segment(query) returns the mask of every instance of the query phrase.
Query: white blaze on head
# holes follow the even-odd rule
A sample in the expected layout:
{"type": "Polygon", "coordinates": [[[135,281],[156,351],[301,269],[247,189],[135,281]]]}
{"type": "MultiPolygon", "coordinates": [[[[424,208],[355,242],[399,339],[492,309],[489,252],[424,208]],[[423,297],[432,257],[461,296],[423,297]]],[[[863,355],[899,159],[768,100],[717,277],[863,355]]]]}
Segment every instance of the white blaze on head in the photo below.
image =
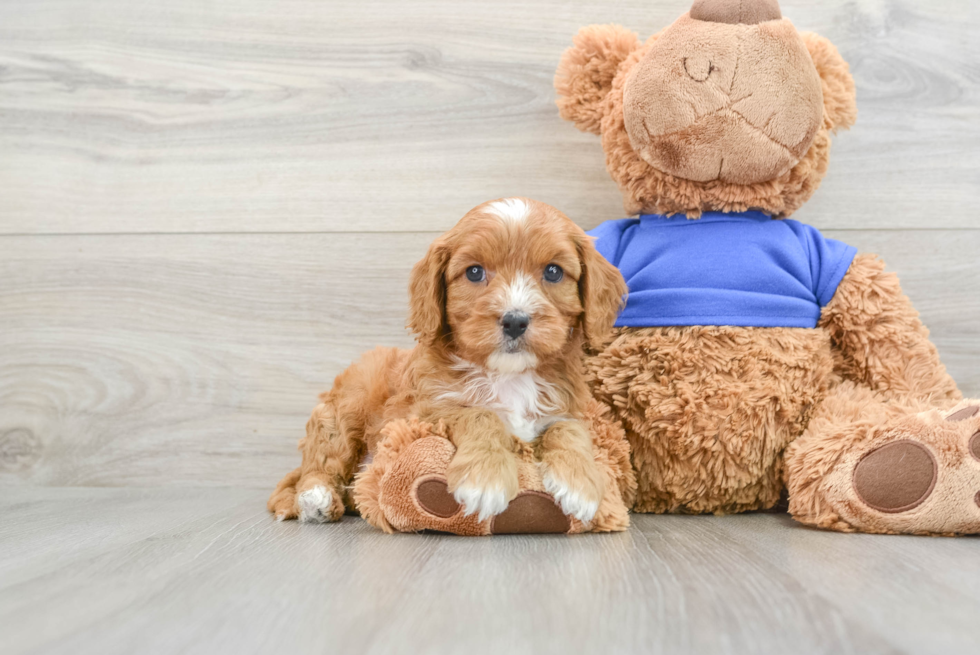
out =
{"type": "Polygon", "coordinates": [[[530,276],[521,271],[503,287],[502,302],[499,308],[502,314],[509,312],[518,312],[533,316],[534,312],[539,309],[543,300],[540,291],[530,276]]]}
{"type": "MultiPolygon", "coordinates": [[[[503,316],[511,312],[526,314],[531,319],[529,329],[534,330],[534,315],[544,301],[540,290],[530,276],[520,271],[502,287],[498,300],[497,311],[503,316]]],[[[488,357],[487,365],[489,369],[498,373],[510,374],[519,373],[536,368],[538,363],[537,358],[533,353],[522,350],[508,352],[503,350],[499,350],[488,357]]],[[[501,347],[505,342],[501,341],[501,347]]]]}
{"type": "Polygon", "coordinates": [[[508,222],[521,223],[527,218],[530,208],[524,200],[517,198],[509,198],[489,203],[487,207],[489,212],[493,213],[503,220],[508,222]]]}

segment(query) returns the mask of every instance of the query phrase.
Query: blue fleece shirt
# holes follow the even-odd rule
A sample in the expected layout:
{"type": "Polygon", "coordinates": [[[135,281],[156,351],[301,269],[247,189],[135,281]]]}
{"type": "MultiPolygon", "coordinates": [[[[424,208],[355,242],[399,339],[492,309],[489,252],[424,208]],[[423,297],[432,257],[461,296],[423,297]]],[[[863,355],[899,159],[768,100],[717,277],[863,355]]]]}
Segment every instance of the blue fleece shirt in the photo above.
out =
{"type": "Polygon", "coordinates": [[[607,221],[590,231],[598,251],[621,271],[629,287],[628,303],[616,322],[616,326],[693,326],[816,327],[822,308],[831,300],[856,253],[856,249],[841,242],[823,237],[817,229],[793,220],[777,220],[760,212],[715,213],[693,220],[680,216],[642,215],[638,218],[607,221]]]}

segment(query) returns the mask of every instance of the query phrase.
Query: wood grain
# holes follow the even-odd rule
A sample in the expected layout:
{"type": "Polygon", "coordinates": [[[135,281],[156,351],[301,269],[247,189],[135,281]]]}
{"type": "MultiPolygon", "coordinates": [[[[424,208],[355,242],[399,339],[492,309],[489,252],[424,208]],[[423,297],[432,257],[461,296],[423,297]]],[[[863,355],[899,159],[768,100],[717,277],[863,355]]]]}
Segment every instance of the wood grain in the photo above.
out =
{"type": "MultiPolygon", "coordinates": [[[[622,214],[620,195],[606,174],[599,142],[558,119],[551,82],[557,58],[583,24],[617,22],[648,37],[688,9],[689,0],[636,1],[258,0],[135,2],[124,0],[36,0],[0,3],[0,653],[135,653],[632,653],[976,653],[980,573],[976,539],[947,540],[824,533],[802,528],[785,516],[689,517],[637,516],[628,534],[464,539],[433,535],[384,536],[354,517],[332,527],[273,523],[263,499],[276,479],[299,460],[294,448],[318,393],[358,354],[378,344],[411,346],[404,324],[408,270],[433,238],[481,200],[523,194],[557,205],[586,228],[622,214]]],[[[967,0],[781,0],[786,17],[833,40],[852,67],[859,89],[859,123],[835,139],[830,172],[817,196],[795,217],[885,258],[922,314],[949,369],[966,393],[980,398],[980,230],[974,212],[980,189],[980,4],[967,0]]]]}
{"type": "Polygon", "coordinates": [[[316,526],[274,522],[264,511],[261,491],[234,489],[93,489],[17,488],[0,495],[0,550],[5,553],[0,584],[0,648],[7,655],[42,652],[51,654],[196,653],[218,654],[343,652],[366,653],[643,653],[647,654],[824,653],[974,653],[980,634],[975,617],[980,610],[977,541],[826,533],[797,526],[785,515],[748,515],[725,517],[637,516],[629,533],[609,535],[460,538],[443,535],[384,535],[353,516],[335,525],[316,526]]]}
{"type": "MultiPolygon", "coordinates": [[[[660,30],[691,6],[689,0],[619,2],[546,0],[531,2],[383,1],[239,0],[217,3],[177,0],[151,5],[123,0],[0,3],[0,234],[159,232],[443,231],[474,204],[499,196],[526,195],[554,204],[587,227],[622,214],[620,196],[605,171],[598,138],[579,133],[558,118],[551,81],[559,56],[581,25],[618,21],[646,37],[660,30]]],[[[860,123],[836,139],[830,174],[814,200],[797,215],[820,228],[976,228],[975,207],[980,181],[980,43],[972,36],[980,19],[980,5],[970,0],[834,0],[820,3],[783,1],[783,11],[802,29],[816,30],[834,41],[851,64],[859,87],[860,123]]]]}
{"type": "MultiPolygon", "coordinates": [[[[0,482],[57,485],[242,485],[268,488],[299,459],[294,449],[316,397],[359,353],[379,345],[412,345],[404,326],[408,272],[434,236],[429,234],[370,234],[286,235],[125,235],[0,237],[0,438],[0,482]]],[[[980,274],[980,231],[828,232],[884,256],[929,325],[946,364],[966,394],[980,397],[980,298],[975,291],[980,274]]]]}
{"type": "Polygon", "coordinates": [[[796,579],[807,592],[821,598],[829,599],[849,617],[860,616],[862,625],[870,631],[881,635],[884,642],[897,650],[913,653],[967,652],[980,643],[980,631],[974,609],[980,587],[972,582],[980,573],[980,563],[975,562],[978,544],[976,539],[945,540],[948,545],[941,544],[939,539],[875,539],[873,535],[864,535],[859,539],[833,539],[829,534],[801,528],[788,528],[789,517],[781,515],[782,522],[771,521],[768,516],[747,516],[743,524],[725,521],[709,524],[717,541],[737,540],[776,570],[796,579]],[[868,593],[878,598],[878,602],[869,602],[868,593]],[[831,573],[827,565],[829,559],[834,562],[831,573]],[[930,623],[937,628],[924,629],[930,623]],[[934,556],[939,560],[924,561],[934,556]]]}
{"type": "Polygon", "coordinates": [[[29,237],[0,239],[0,297],[0,405],[0,439],[7,442],[0,452],[23,452],[19,457],[8,456],[2,479],[29,480],[55,485],[184,484],[188,482],[267,485],[293,462],[295,445],[318,393],[361,352],[377,345],[412,345],[404,326],[408,269],[424,252],[431,235],[196,236],[170,236],[29,237]]]}

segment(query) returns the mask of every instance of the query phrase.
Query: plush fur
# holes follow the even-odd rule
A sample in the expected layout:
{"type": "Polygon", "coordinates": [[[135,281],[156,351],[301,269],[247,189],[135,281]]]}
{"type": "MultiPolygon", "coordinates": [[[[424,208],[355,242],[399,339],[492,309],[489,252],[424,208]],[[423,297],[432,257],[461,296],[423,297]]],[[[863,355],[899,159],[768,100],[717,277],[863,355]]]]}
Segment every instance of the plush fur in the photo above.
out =
{"type": "MultiPolygon", "coordinates": [[[[954,534],[980,533],[980,401],[963,400],[897,278],[873,254],[856,257],[815,329],[720,327],[621,328],[592,350],[587,365],[593,391],[622,421],[631,445],[638,483],[636,512],[727,513],[772,507],[787,492],[790,512],[801,522],[828,529],[887,533],[954,534]]],[[[608,170],[621,189],[627,213],[683,214],[696,220],[702,212],[759,210],[785,218],[812,196],[828,168],[830,133],[850,126],[856,119],[855,88],[846,63],[828,40],[814,34],[796,32],[772,0],[697,0],[689,13],[642,45],[634,33],[612,24],[582,28],[558,66],[555,80],[560,114],[581,129],[601,135],[608,170]],[[820,120],[812,117],[813,79],[819,80],[820,120]],[[755,137],[762,133],[786,149],[782,151],[755,137]],[[722,161],[740,162],[729,174],[722,161]]]]}
{"type": "MultiPolygon", "coordinates": [[[[362,517],[373,525],[387,532],[407,532],[429,529],[463,535],[486,535],[492,533],[494,521],[456,511],[446,516],[434,516],[421,507],[414,492],[421,481],[443,480],[455,450],[445,424],[434,425],[414,419],[400,419],[386,423],[377,451],[369,465],[356,478],[353,490],[354,501],[362,517]]],[[[629,446],[617,421],[612,418],[609,409],[593,401],[586,408],[584,419],[590,433],[593,456],[605,490],[592,522],[588,524],[571,517],[568,533],[623,531],[629,526],[628,508],[635,498],[636,482],[629,455],[629,446]]],[[[535,445],[515,439],[514,447],[518,457],[519,485],[523,493],[546,493],[535,445]]]]}
{"type": "Polygon", "coordinates": [[[634,509],[639,512],[726,513],[769,507],[776,503],[782,490],[782,452],[802,432],[816,403],[825,395],[832,365],[828,334],[814,330],[787,328],[764,330],[736,327],[672,327],[664,328],[619,328],[610,344],[588,360],[596,398],[612,407],[623,421],[638,477],[638,498],[634,509]]]}
{"type": "Polygon", "coordinates": [[[623,85],[623,121],[632,147],[649,165],[673,176],[699,182],[733,183],[741,186],[766,181],[786,174],[809,149],[822,122],[824,112],[820,78],[803,39],[787,19],[777,20],[758,25],[729,25],[683,17],[650,44],[641,60],[631,69],[623,85]]]}
{"type": "MultiPolygon", "coordinates": [[[[346,509],[361,508],[370,521],[383,529],[446,528],[387,517],[378,470],[387,470],[404,442],[434,435],[447,441],[439,452],[452,452],[449,460],[417,461],[418,476],[439,473],[462,510],[458,532],[469,534],[502,512],[533,479],[582,530],[624,528],[625,507],[621,497],[631,495],[631,483],[604,461],[618,455],[597,453],[596,430],[606,435],[610,429],[586,420],[592,400],[583,373],[583,343],[599,343],[611,327],[627,289],[620,273],[600,256],[582,230],[554,208],[528,199],[514,198],[484,203],[467,214],[452,230],[437,239],[411,273],[409,326],[417,336],[418,345],[412,350],[377,348],[338,376],[309,420],[306,437],[301,442],[302,466],[285,477],[269,500],[269,508],[279,519],[298,518],[313,522],[336,521],[346,509]],[[521,473],[526,464],[522,443],[532,446],[538,479],[521,473]],[[368,473],[353,499],[348,491],[357,469],[364,459],[368,473]],[[523,334],[508,334],[507,320],[518,315],[527,323],[523,334]],[[621,510],[609,506],[618,497],[621,510]]],[[[397,517],[408,498],[394,499],[388,495],[388,505],[397,517]]]]}
{"type": "MultiPolygon", "coordinates": [[[[625,123],[624,90],[634,70],[647,55],[659,37],[655,35],[643,45],[633,32],[614,24],[584,27],[563,56],[555,78],[560,114],[582,130],[601,134],[608,170],[621,189],[626,214],[649,213],[700,215],[704,211],[743,211],[754,207],[776,216],[789,216],[813,195],[827,170],[831,132],[851,126],[856,118],[855,87],[847,65],[829,40],[811,33],[800,33],[799,38],[806,47],[820,80],[823,105],[822,121],[805,152],[791,168],[773,179],[747,184],[718,180],[698,181],[671,174],[648,163],[633,146],[625,123]]],[[[758,30],[762,27],[727,26],[733,31],[758,30]]],[[[716,25],[705,24],[717,32],[716,25]]]]}

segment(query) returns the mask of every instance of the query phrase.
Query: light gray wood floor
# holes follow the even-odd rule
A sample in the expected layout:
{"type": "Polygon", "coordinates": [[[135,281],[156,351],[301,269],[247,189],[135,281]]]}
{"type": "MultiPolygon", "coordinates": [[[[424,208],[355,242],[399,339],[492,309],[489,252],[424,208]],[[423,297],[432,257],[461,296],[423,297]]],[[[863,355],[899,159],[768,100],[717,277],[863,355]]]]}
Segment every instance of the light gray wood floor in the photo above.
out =
{"type": "MultiPolygon", "coordinates": [[[[605,171],[599,140],[558,119],[551,81],[559,56],[583,24],[618,22],[648,37],[687,10],[689,0],[276,0],[166,0],[5,0],[0,3],[0,653],[532,652],[771,653],[980,652],[980,541],[830,535],[795,526],[786,516],[638,517],[630,533],[610,536],[461,539],[431,535],[386,537],[352,517],[333,527],[275,524],[264,512],[264,497],[279,476],[299,460],[294,448],[317,394],[359,353],[378,344],[410,345],[404,325],[407,274],[433,237],[482,200],[524,194],[556,205],[586,228],[622,215],[621,198],[605,171]]],[[[859,122],[834,140],[829,175],[812,201],[795,217],[885,259],[921,312],[949,369],[967,394],[980,397],[980,39],[980,4],[972,0],[783,0],[783,12],[798,26],[830,37],[850,63],[858,86],[859,122]]]]}
{"type": "Polygon", "coordinates": [[[104,655],[139,653],[464,653],[472,655],[487,653],[764,653],[806,655],[813,653],[976,653],[980,642],[980,564],[976,540],[842,535],[798,527],[785,514],[720,517],[637,516],[630,532],[610,535],[462,538],[444,535],[384,535],[353,516],[329,526],[277,523],[262,510],[263,492],[237,489],[17,489],[0,498],[0,644],[5,655],[39,652],[104,655]]]}

